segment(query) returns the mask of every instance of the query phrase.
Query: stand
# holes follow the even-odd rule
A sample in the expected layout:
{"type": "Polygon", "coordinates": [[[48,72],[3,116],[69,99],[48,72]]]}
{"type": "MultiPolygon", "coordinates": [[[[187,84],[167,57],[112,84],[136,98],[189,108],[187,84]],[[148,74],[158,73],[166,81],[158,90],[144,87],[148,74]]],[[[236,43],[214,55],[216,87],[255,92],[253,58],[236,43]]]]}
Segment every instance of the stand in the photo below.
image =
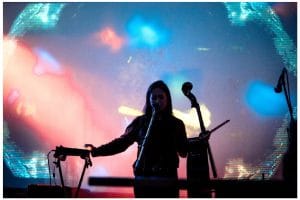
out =
{"type": "MultiPolygon", "coordinates": [[[[85,160],[85,162],[82,173],[81,174],[80,181],[79,181],[75,195],[76,199],[78,196],[79,192],[82,182],[86,168],[89,168],[87,167],[92,166],[92,164],[91,160],[89,156],[84,156],[86,157],[80,157],[85,160]]],[[[60,156],[59,155],[57,163],[56,161],[55,163],[56,165],[59,169],[60,178],[62,186],[62,190],[65,191],[64,179],[63,178],[61,166],[60,162],[65,160],[66,158],[66,156],[60,156]]]]}
{"type": "Polygon", "coordinates": [[[297,190],[297,136],[297,120],[294,119],[293,114],[292,106],[290,96],[289,83],[287,69],[283,68],[282,72],[279,78],[277,86],[274,88],[276,93],[278,93],[282,92],[282,87],[283,87],[286,100],[290,116],[290,125],[288,129],[287,128],[288,136],[288,147],[287,151],[284,156],[283,161],[283,175],[284,179],[293,189],[297,190]]]}
{"type": "Polygon", "coordinates": [[[84,160],[85,158],[85,162],[82,173],[81,174],[80,180],[76,191],[75,197],[77,198],[78,196],[81,185],[84,175],[85,171],[88,167],[89,165],[92,166],[92,165],[91,161],[89,157],[85,157],[84,160]]]}

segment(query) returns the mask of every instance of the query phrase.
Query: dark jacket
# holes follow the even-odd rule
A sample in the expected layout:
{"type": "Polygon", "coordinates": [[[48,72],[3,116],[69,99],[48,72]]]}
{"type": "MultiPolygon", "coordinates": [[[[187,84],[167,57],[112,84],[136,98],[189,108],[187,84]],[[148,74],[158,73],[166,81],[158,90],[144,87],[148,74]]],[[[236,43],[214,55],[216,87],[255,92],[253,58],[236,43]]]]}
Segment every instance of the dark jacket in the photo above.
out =
{"type": "MultiPolygon", "coordinates": [[[[187,138],[184,123],[179,119],[173,116],[166,116],[158,120],[159,119],[154,120],[153,125],[149,134],[148,142],[144,152],[143,168],[145,171],[145,173],[154,169],[171,170],[177,170],[179,163],[179,155],[185,157],[187,153],[187,138]]],[[[136,118],[132,122],[126,129],[125,133],[119,137],[110,142],[95,149],[92,153],[93,156],[107,156],[116,154],[124,151],[131,145],[135,142],[139,143],[138,144],[138,155],[145,136],[147,131],[150,119],[149,119],[144,115],[136,118]]]]}

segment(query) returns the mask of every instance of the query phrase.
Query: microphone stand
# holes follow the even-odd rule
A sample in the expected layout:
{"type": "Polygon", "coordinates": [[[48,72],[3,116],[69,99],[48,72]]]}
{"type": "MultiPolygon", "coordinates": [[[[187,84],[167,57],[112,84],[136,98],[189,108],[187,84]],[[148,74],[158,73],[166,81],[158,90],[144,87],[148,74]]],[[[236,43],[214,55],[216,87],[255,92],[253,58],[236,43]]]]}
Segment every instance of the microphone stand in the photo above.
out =
{"type": "Polygon", "coordinates": [[[284,156],[283,161],[283,176],[285,180],[288,184],[292,184],[291,186],[292,190],[296,192],[297,190],[296,186],[297,184],[297,120],[294,119],[293,114],[292,106],[290,97],[290,93],[288,76],[286,68],[284,68],[280,77],[278,85],[275,89],[275,93],[280,93],[282,91],[282,87],[283,87],[286,100],[289,111],[290,117],[291,119],[289,128],[287,129],[288,133],[288,142],[289,142],[287,151],[284,156]]]}
{"type": "Polygon", "coordinates": [[[290,126],[288,131],[289,135],[288,134],[289,140],[290,145],[291,143],[294,144],[293,142],[295,142],[298,140],[294,137],[296,137],[297,129],[297,125],[296,121],[293,116],[293,111],[290,97],[290,93],[288,77],[287,71],[284,67],[284,75],[282,79],[282,84],[284,91],[285,96],[289,111],[290,115],[290,126]],[[297,140],[296,141],[292,141],[295,140],[297,140]],[[285,77],[286,75],[286,79],[285,77]],[[286,86],[287,84],[287,88],[286,86]]]}
{"type": "Polygon", "coordinates": [[[135,175],[139,175],[139,173],[141,169],[141,162],[144,161],[145,148],[146,148],[148,141],[149,136],[151,131],[152,126],[156,113],[155,109],[152,114],[151,119],[149,123],[147,131],[144,139],[142,143],[140,151],[137,159],[135,163],[134,169],[135,171],[135,175]]]}
{"type": "Polygon", "coordinates": [[[291,121],[294,121],[292,106],[290,98],[290,94],[289,83],[288,76],[286,68],[285,67],[282,71],[282,73],[279,79],[279,86],[280,86],[278,89],[278,85],[275,89],[274,87],[276,93],[280,93],[282,90],[281,86],[282,88],[283,86],[285,96],[289,111],[291,119],[291,121]],[[286,86],[287,84],[287,88],[286,86]]]}

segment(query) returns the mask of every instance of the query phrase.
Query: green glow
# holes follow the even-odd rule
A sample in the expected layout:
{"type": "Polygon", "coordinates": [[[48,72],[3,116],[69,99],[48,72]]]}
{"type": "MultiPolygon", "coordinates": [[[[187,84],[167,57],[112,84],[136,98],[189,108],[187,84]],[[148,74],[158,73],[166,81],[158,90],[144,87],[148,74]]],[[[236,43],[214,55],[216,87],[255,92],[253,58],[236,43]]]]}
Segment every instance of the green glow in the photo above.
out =
{"type": "Polygon", "coordinates": [[[225,6],[228,12],[228,17],[232,24],[239,26],[243,26],[249,21],[254,21],[259,23],[263,25],[273,36],[274,45],[277,49],[277,53],[281,56],[284,62],[286,68],[296,76],[297,72],[297,50],[292,40],[285,31],[283,27],[279,18],[269,5],[267,3],[257,2],[245,2],[239,3],[235,2],[233,3],[225,3],[225,6]]]}
{"type": "Polygon", "coordinates": [[[17,18],[14,22],[10,30],[9,35],[15,37],[20,37],[27,33],[28,31],[37,30],[42,30],[40,29],[46,30],[54,28],[59,20],[61,12],[63,9],[65,5],[64,3],[32,3],[27,6],[17,18]]]}
{"type": "Polygon", "coordinates": [[[37,152],[33,152],[30,156],[26,156],[24,153],[18,146],[10,137],[9,130],[6,122],[4,120],[3,127],[3,159],[5,163],[11,171],[12,173],[15,177],[24,178],[49,178],[49,175],[47,161],[47,156],[43,153],[37,152]]]}

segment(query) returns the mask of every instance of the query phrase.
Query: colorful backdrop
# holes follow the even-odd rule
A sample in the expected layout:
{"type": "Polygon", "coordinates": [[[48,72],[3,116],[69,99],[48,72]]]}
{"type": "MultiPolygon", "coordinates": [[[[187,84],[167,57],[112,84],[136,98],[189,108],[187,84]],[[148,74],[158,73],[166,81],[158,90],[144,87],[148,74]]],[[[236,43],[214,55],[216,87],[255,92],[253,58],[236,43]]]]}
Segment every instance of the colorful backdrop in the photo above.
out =
{"type": "MultiPolygon", "coordinates": [[[[174,114],[185,122],[188,137],[197,136],[200,132],[197,114],[181,91],[182,84],[187,81],[193,83],[193,92],[198,99],[206,128],[210,130],[229,118],[230,122],[213,133],[210,142],[219,178],[250,179],[273,178],[281,179],[281,159],[287,148],[287,129],[290,118],[284,93],[275,93],[274,89],[283,68],[287,69],[291,97],[294,113],[297,109],[297,22],[297,6],[296,2],[284,3],[243,2],[225,3],[210,2],[172,3],[112,2],[40,3],[3,2],[3,144],[4,186],[21,186],[30,183],[49,183],[51,174],[51,183],[60,184],[58,169],[54,164],[53,151],[58,146],[84,149],[84,144],[89,143],[99,146],[121,135],[126,127],[136,116],[141,114],[148,86],[154,81],[160,79],[167,83],[172,93],[174,114]]],[[[109,188],[90,187],[87,182],[88,176],[132,177],[132,164],[136,157],[136,143],[123,153],[113,156],[92,158],[93,166],[86,171],[82,186],[91,190],[105,190],[109,188]]],[[[61,164],[66,185],[76,187],[85,161],[78,156],[70,156],[61,164]]],[[[181,158],[179,172],[180,178],[186,178],[186,160],[181,158]]]]}

